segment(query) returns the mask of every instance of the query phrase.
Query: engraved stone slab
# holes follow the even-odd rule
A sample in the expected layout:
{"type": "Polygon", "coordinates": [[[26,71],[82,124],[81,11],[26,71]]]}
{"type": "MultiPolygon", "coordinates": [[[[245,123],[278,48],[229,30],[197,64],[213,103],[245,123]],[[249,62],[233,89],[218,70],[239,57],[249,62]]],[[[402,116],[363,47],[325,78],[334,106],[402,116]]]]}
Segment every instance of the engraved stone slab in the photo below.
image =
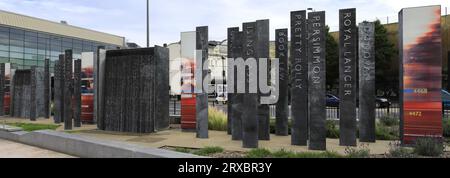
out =
{"type": "Polygon", "coordinates": [[[291,139],[292,145],[306,146],[308,139],[308,75],[307,42],[308,44],[307,35],[307,22],[306,11],[296,11],[291,13],[291,55],[290,59],[291,71],[290,75],[291,83],[291,89],[290,87],[291,95],[292,133],[292,137],[291,139]]]}
{"type": "Polygon", "coordinates": [[[288,123],[288,114],[289,110],[288,105],[288,85],[289,81],[288,70],[288,29],[279,29],[275,31],[275,38],[276,56],[279,60],[279,98],[278,102],[276,106],[276,135],[283,136],[289,136],[288,123]]]}
{"type": "Polygon", "coordinates": [[[309,40],[309,51],[308,55],[309,65],[309,86],[309,120],[310,124],[309,131],[310,132],[309,139],[309,149],[314,150],[326,150],[326,75],[326,51],[325,46],[326,42],[325,21],[325,12],[321,11],[322,12],[314,12],[308,13],[308,30],[310,35],[309,40]]]}
{"type": "Polygon", "coordinates": [[[376,97],[375,84],[375,35],[375,27],[374,23],[368,22],[364,22],[359,24],[359,87],[359,136],[361,142],[376,142],[375,125],[375,113],[376,107],[374,102],[376,97]]]}
{"type": "Polygon", "coordinates": [[[340,146],[356,146],[357,142],[356,141],[356,104],[357,80],[356,73],[357,68],[356,64],[357,48],[357,38],[356,15],[356,9],[344,9],[339,11],[340,21],[339,46],[340,56],[339,65],[340,73],[339,80],[340,84],[339,91],[340,100],[339,105],[340,113],[340,146]]]}

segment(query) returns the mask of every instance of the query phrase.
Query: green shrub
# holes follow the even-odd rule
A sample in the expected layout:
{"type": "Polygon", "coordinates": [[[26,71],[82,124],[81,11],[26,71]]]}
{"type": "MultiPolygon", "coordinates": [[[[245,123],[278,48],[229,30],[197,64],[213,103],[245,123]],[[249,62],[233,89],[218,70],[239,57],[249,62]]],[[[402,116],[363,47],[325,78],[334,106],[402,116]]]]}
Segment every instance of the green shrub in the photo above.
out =
{"type": "Polygon", "coordinates": [[[193,152],[193,154],[201,156],[208,156],[213,154],[220,153],[224,152],[224,149],[220,147],[206,147],[201,149],[200,149],[193,152]]]}
{"type": "Polygon", "coordinates": [[[363,145],[359,148],[355,147],[347,147],[345,150],[345,154],[346,154],[348,158],[366,158],[370,157],[370,150],[367,145],[363,145]]]}
{"type": "Polygon", "coordinates": [[[253,149],[247,153],[246,158],[341,158],[345,157],[335,152],[328,152],[330,151],[322,152],[297,152],[288,151],[284,149],[282,149],[278,151],[272,152],[266,149],[253,149]]]}
{"type": "MultiPolygon", "coordinates": [[[[270,132],[271,134],[275,134],[276,132],[276,118],[271,118],[270,121],[270,127],[269,125],[270,132]]],[[[288,133],[291,134],[292,132],[292,123],[290,119],[288,122],[288,133]]]]}
{"type": "Polygon", "coordinates": [[[292,152],[293,151],[288,151],[284,149],[281,149],[281,150],[273,152],[272,155],[275,158],[296,158],[296,153],[292,152]]]}
{"type": "Polygon", "coordinates": [[[261,148],[257,149],[253,149],[248,152],[246,156],[246,158],[267,158],[271,157],[271,153],[272,154],[269,150],[261,148]]]}
{"type": "Polygon", "coordinates": [[[56,130],[61,125],[47,124],[42,124],[24,123],[7,123],[6,125],[14,126],[15,127],[19,127],[23,129],[23,131],[30,132],[41,130],[56,130]]]}
{"type": "Polygon", "coordinates": [[[396,126],[387,126],[380,122],[376,124],[376,136],[377,140],[398,140],[399,138],[399,128],[396,126]]]}
{"type": "Polygon", "coordinates": [[[445,149],[445,145],[444,145],[442,140],[440,139],[429,137],[427,137],[417,138],[414,147],[414,153],[421,156],[428,156],[437,157],[442,155],[445,149]]]}
{"type": "Polygon", "coordinates": [[[399,126],[400,122],[400,119],[397,117],[392,116],[388,115],[384,115],[386,116],[383,116],[379,119],[381,124],[383,124],[385,126],[399,126]]]}
{"type": "Polygon", "coordinates": [[[295,158],[343,158],[345,157],[335,152],[325,151],[327,152],[305,152],[297,153],[295,158]]]}
{"type": "Polygon", "coordinates": [[[389,150],[388,157],[393,158],[412,158],[413,156],[413,151],[405,147],[402,147],[400,142],[396,141],[398,142],[393,142],[389,144],[389,150]]]}
{"type": "Polygon", "coordinates": [[[208,124],[209,130],[222,131],[226,131],[228,130],[227,123],[227,115],[222,111],[214,107],[209,107],[208,112],[208,124]]]}
{"type": "Polygon", "coordinates": [[[340,136],[340,131],[337,125],[336,121],[328,120],[326,121],[327,137],[328,138],[339,138],[340,136]]]}
{"type": "Polygon", "coordinates": [[[186,153],[190,153],[191,151],[191,149],[178,147],[176,148],[175,149],[176,152],[186,153]]]}
{"type": "Polygon", "coordinates": [[[450,137],[450,119],[444,119],[443,122],[443,133],[444,137],[450,137]]]}

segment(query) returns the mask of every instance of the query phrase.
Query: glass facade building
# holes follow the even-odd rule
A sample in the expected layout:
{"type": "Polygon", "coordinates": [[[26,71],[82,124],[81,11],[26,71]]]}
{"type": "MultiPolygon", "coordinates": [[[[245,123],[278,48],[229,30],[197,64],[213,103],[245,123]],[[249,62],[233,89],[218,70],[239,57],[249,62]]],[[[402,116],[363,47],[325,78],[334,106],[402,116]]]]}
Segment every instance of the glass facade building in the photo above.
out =
{"type": "Polygon", "coordinates": [[[81,52],[96,52],[98,46],[103,46],[107,49],[116,49],[121,46],[99,42],[71,37],[54,34],[26,29],[22,29],[4,25],[0,25],[0,63],[11,63],[11,67],[15,69],[29,69],[33,66],[44,67],[46,57],[51,60],[50,67],[52,72],[56,60],[58,60],[60,54],[64,54],[64,51],[68,49],[73,49],[73,59],[81,59],[81,52]]]}

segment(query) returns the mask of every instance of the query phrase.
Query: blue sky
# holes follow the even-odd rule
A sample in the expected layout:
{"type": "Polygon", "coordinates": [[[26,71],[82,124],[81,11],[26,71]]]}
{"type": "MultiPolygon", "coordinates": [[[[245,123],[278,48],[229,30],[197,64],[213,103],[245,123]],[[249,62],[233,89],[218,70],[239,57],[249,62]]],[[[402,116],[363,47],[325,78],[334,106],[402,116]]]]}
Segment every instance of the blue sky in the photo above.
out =
{"type": "MultiPolygon", "coordinates": [[[[326,23],[335,31],[338,26],[338,9],[356,7],[357,10],[358,21],[379,19],[383,22],[387,22],[387,16],[391,22],[397,21],[397,13],[404,7],[410,7],[426,5],[442,5],[443,15],[446,7],[450,7],[450,0],[150,0],[151,45],[160,45],[179,41],[181,31],[194,31],[196,26],[209,25],[210,40],[225,40],[228,27],[240,26],[244,22],[262,19],[269,19],[272,32],[277,28],[289,28],[289,11],[305,9],[311,7],[318,11],[324,9],[327,13],[326,23]]],[[[138,43],[142,46],[146,45],[146,16],[145,0],[0,0],[0,9],[17,13],[55,21],[64,20],[73,25],[124,36],[130,41],[138,43]]]]}

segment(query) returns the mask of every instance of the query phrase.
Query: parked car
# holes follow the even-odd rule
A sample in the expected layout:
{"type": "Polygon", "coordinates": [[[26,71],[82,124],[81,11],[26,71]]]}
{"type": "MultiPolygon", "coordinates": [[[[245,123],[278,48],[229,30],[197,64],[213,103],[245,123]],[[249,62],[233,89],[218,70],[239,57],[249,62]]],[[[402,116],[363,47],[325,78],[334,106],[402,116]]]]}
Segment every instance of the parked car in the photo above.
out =
{"type": "Polygon", "coordinates": [[[446,110],[450,110],[450,93],[448,91],[444,90],[441,91],[442,95],[443,109],[446,110]]]}
{"type": "Polygon", "coordinates": [[[327,94],[326,97],[326,106],[329,107],[339,107],[339,105],[340,99],[336,96],[331,94],[327,94]]]}
{"type": "MultiPolygon", "coordinates": [[[[331,94],[327,94],[326,103],[327,103],[327,107],[339,107],[339,103],[340,101],[339,97],[336,96],[331,94]]],[[[390,107],[392,103],[387,99],[385,98],[380,97],[376,97],[375,104],[377,109],[378,108],[385,108],[390,107]]],[[[358,99],[356,103],[358,106],[359,101],[358,99]]],[[[449,106],[450,104],[450,99],[449,101],[449,106]]]]}

